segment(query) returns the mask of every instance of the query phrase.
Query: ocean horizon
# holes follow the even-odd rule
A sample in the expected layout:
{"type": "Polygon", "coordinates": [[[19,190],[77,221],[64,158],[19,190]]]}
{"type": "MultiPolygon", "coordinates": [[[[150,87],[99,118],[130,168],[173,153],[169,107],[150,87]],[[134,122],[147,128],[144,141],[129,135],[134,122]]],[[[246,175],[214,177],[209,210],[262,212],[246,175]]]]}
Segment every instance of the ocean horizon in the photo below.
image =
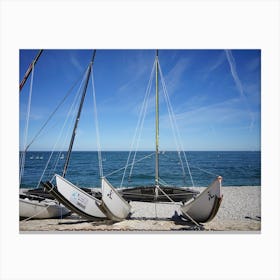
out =
{"type": "MultiPolygon", "coordinates": [[[[223,186],[261,186],[261,151],[189,151],[185,153],[189,164],[186,163],[183,153],[181,151],[181,162],[177,151],[165,151],[160,151],[159,158],[159,174],[164,184],[175,186],[202,187],[208,186],[214,178],[220,174],[223,178],[223,186]],[[190,176],[188,170],[192,171],[190,176]]],[[[116,151],[102,151],[102,159],[103,175],[116,187],[148,186],[154,184],[154,169],[155,157],[153,151],[138,151],[135,157],[135,164],[132,169],[130,164],[127,168],[125,176],[123,178],[124,170],[129,153],[128,151],[116,151]]],[[[62,174],[67,152],[33,151],[27,151],[25,158],[24,172],[21,179],[20,188],[35,188],[40,186],[40,181],[52,180],[54,174],[62,174]]],[[[97,151],[72,151],[67,171],[66,178],[78,186],[91,188],[100,187],[100,176],[97,151]]],[[[134,153],[132,151],[129,164],[133,162],[134,153]]]]}

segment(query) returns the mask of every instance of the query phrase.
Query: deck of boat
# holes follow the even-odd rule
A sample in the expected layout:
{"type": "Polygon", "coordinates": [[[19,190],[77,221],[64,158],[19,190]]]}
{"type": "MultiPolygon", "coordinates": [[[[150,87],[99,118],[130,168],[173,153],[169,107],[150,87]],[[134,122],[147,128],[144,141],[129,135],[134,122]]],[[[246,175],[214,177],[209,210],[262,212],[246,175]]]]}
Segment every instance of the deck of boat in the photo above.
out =
{"type": "MultiPolygon", "coordinates": [[[[155,192],[155,188],[151,186],[137,186],[139,187],[122,188],[118,190],[121,196],[127,201],[131,201],[154,202],[170,202],[170,199],[159,190],[156,198],[155,192]]],[[[196,196],[200,192],[184,187],[171,187],[160,187],[173,201],[178,202],[182,202],[184,203],[196,196]]],[[[39,188],[35,189],[27,189],[25,190],[21,189],[21,193],[38,196],[46,198],[53,199],[53,196],[49,192],[45,192],[43,188],[39,188]]],[[[94,196],[96,198],[101,200],[102,194],[100,190],[92,188],[87,188],[83,187],[81,189],[89,194],[94,196]]]]}
{"type": "Polygon", "coordinates": [[[124,188],[119,190],[119,192],[123,197],[125,200],[130,201],[154,202],[156,201],[159,202],[170,202],[170,198],[171,199],[176,202],[182,202],[184,203],[197,195],[199,192],[193,190],[189,188],[177,187],[171,187],[167,186],[163,187],[161,186],[157,196],[156,195],[155,191],[155,187],[140,186],[141,187],[124,188]],[[162,190],[163,192],[160,191],[162,190]]]}

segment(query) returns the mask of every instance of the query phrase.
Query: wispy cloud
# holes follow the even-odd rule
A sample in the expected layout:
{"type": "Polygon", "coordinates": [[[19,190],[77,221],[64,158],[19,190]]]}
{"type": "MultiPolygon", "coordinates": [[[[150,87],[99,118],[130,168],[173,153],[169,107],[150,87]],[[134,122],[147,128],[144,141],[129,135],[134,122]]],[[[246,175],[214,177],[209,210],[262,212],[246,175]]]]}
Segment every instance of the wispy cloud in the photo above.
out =
{"type": "MultiPolygon", "coordinates": [[[[128,75],[130,78],[124,83],[120,85],[114,96],[111,101],[118,103],[125,97],[126,104],[122,105],[122,110],[124,107],[135,114],[139,113],[144,96],[147,88],[149,77],[151,73],[154,60],[150,60],[150,58],[145,57],[145,53],[140,53],[128,67],[128,75]]],[[[183,78],[184,72],[190,64],[190,59],[184,58],[177,61],[175,65],[167,72],[165,72],[165,69],[162,69],[162,73],[169,95],[172,95],[180,86],[184,80],[183,78]]],[[[155,101],[154,92],[151,93],[147,101],[147,115],[154,110],[154,105],[155,101]]],[[[154,85],[155,73],[154,71],[153,77],[151,90],[154,90],[154,85]]],[[[160,82],[160,91],[162,91],[161,86],[161,79],[160,82]]],[[[159,100],[162,102],[162,99],[159,100]]]]}
{"type": "Polygon", "coordinates": [[[201,106],[192,109],[181,113],[177,113],[175,117],[177,122],[179,122],[183,125],[191,125],[200,123],[206,125],[210,123],[224,123],[230,121],[235,121],[236,119],[241,117],[245,113],[239,108],[240,98],[234,98],[225,101],[209,105],[201,106]]]}
{"type": "MultiPolygon", "coordinates": [[[[223,133],[226,129],[230,134],[236,129],[239,131],[245,129],[241,127],[247,117],[247,112],[243,110],[240,105],[241,101],[240,97],[236,97],[225,101],[213,104],[201,106],[179,113],[175,113],[175,119],[183,141],[183,143],[193,144],[192,148],[196,147],[199,142],[203,143],[205,149],[211,142],[207,143],[207,133],[214,137],[221,136],[221,139],[225,139],[223,133]]],[[[173,127],[170,123],[169,115],[166,114],[160,118],[161,133],[165,132],[170,134],[170,129],[173,127]]],[[[220,142],[217,138],[216,141],[220,142]]]]}
{"type": "Polygon", "coordinates": [[[224,62],[225,60],[225,56],[223,52],[219,55],[219,56],[216,61],[214,61],[212,65],[211,64],[208,70],[210,72],[212,72],[219,68],[224,62]]]}
{"type": "Polygon", "coordinates": [[[226,60],[226,56],[224,52],[223,51],[217,56],[214,57],[217,58],[209,63],[210,64],[205,65],[205,68],[203,69],[201,69],[201,79],[204,81],[208,79],[211,74],[221,66],[226,60]]]}
{"type": "Polygon", "coordinates": [[[147,58],[145,52],[140,52],[136,56],[131,58],[129,61],[125,61],[126,67],[120,70],[119,75],[127,78],[123,79],[122,77],[117,89],[112,93],[111,97],[106,99],[105,101],[103,100],[104,105],[112,106],[114,103],[114,110],[118,110],[135,113],[136,112],[138,113],[142,99],[144,98],[146,88],[153,61],[147,58]]]}
{"type": "Polygon", "coordinates": [[[146,80],[152,68],[152,65],[153,61],[147,61],[147,57],[145,57],[145,53],[140,52],[131,62],[127,64],[127,69],[123,70],[125,75],[129,78],[124,83],[118,87],[117,94],[119,95],[126,94],[128,90],[129,91],[135,91],[135,88],[139,87],[139,82],[142,82],[142,80],[146,80]]]}
{"type": "Polygon", "coordinates": [[[254,115],[250,109],[248,103],[248,101],[244,93],[244,89],[240,79],[238,75],[236,67],[236,63],[231,51],[229,50],[225,50],[226,55],[230,68],[231,74],[238,90],[242,99],[243,99],[247,107],[248,112],[250,117],[250,121],[249,130],[252,130],[253,126],[254,128],[255,119],[254,115]]]}
{"type": "MultiPolygon", "coordinates": [[[[167,74],[165,77],[165,80],[167,88],[169,95],[172,95],[180,86],[182,82],[183,75],[185,71],[190,64],[190,59],[188,58],[184,58],[179,60],[178,60],[176,64],[174,66],[167,74]]],[[[163,72],[163,76],[164,74],[164,70],[162,70],[163,72]]]]}
{"type": "Polygon", "coordinates": [[[83,70],[83,68],[81,64],[80,63],[80,62],[75,55],[71,52],[70,53],[70,60],[74,67],[80,72],[84,71],[83,70]]]}
{"type": "Polygon", "coordinates": [[[244,97],[244,92],[242,84],[237,73],[235,60],[233,56],[231,51],[229,50],[225,50],[226,56],[230,67],[231,73],[236,85],[241,96],[244,97]]]}

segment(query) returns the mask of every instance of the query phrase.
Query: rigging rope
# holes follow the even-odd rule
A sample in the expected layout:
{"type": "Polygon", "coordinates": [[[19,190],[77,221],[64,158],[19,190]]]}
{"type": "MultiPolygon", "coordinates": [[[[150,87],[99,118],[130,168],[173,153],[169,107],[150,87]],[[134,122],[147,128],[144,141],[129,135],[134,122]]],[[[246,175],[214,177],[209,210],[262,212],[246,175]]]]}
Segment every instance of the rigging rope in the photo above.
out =
{"type": "Polygon", "coordinates": [[[138,151],[140,140],[140,139],[142,132],[146,115],[148,104],[148,99],[150,95],[152,83],[152,80],[153,74],[155,70],[156,60],[155,60],[151,73],[149,81],[146,92],[146,98],[144,106],[143,115],[141,121],[140,130],[139,128],[138,138],[136,143],[136,147],[135,150],[131,167],[129,174],[129,178],[131,178],[134,167],[134,166],[136,155],[138,151]]]}
{"type": "Polygon", "coordinates": [[[168,186],[170,185],[161,178],[159,178],[159,181],[160,185],[164,186],[168,186]]]}
{"type": "MultiPolygon", "coordinates": [[[[103,177],[107,177],[121,171],[122,169],[123,171],[126,167],[125,165],[124,167],[123,167],[108,174],[103,177]]],[[[150,157],[154,154],[155,154],[154,152],[144,157],[139,159],[140,160],[135,161],[135,163],[137,163],[145,159],[150,157]]],[[[132,165],[132,163],[130,164],[128,164],[127,167],[128,167],[132,165]]]]}
{"type": "Polygon", "coordinates": [[[35,69],[34,64],[34,62],[33,62],[31,75],[31,79],[29,93],[27,111],[26,123],[25,127],[24,144],[24,150],[22,154],[20,165],[20,184],[24,171],[25,160],[26,152],[26,148],[28,132],[29,122],[31,106],[31,102],[33,89],[34,69],[35,69]]]}
{"type": "Polygon", "coordinates": [[[215,175],[213,176],[218,177],[219,175],[214,173],[210,171],[208,171],[199,167],[195,166],[192,166],[192,168],[195,168],[200,170],[211,175],[215,175]]]}
{"type": "MultiPolygon", "coordinates": [[[[165,95],[168,107],[168,111],[170,111],[171,115],[172,122],[170,123],[173,123],[175,129],[175,133],[174,135],[176,138],[175,134],[177,133],[177,138],[176,143],[178,139],[178,141],[180,146],[180,148],[184,156],[185,162],[186,160],[187,167],[193,187],[194,187],[194,183],[190,168],[186,154],[183,148],[183,147],[179,131],[175,116],[167,91],[166,85],[164,80],[163,77],[162,71],[160,65],[159,66],[159,70],[161,77],[161,78],[164,94],[165,95]]],[[[181,160],[180,160],[181,162],[183,161],[181,160]]],[[[178,154],[179,156],[179,153],[178,154]]]]}
{"type": "MultiPolygon", "coordinates": [[[[79,87],[77,91],[78,94],[76,94],[74,99],[71,105],[64,122],[59,136],[57,142],[58,143],[60,139],[61,139],[63,135],[62,134],[64,130],[66,127],[68,120],[70,120],[68,126],[67,130],[65,134],[64,140],[62,145],[61,148],[65,147],[67,140],[69,143],[69,138],[71,134],[73,126],[75,122],[75,117],[77,110],[78,112],[79,101],[81,97],[82,93],[81,89],[86,77],[86,71],[85,71],[81,81],[79,87]]],[[[60,155],[62,151],[61,150],[57,158],[52,172],[50,172],[49,176],[53,173],[55,173],[59,160],[60,155]]],[[[53,148],[53,152],[55,150],[56,144],[53,148]]],[[[62,169],[61,173],[63,171],[62,169]]]]}
{"type": "MultiPolygon", "coordinates": [[[[42,180],[47,169],[51,159],[56,147],[60,140],[62,136],[62,134],[66,125],[66,124],[70,117],[72,112],[77,110],[78,104],[77,99],[78,101],[78,98],[81,94],[81,87],[83,83],[84,79],[84,77],[81,82],[80,86],[77,92],[80,94],[76,94],[76,95],[73,101],[66,117],[63,124],[62,128],[58,137],[54,145],[53,146],[51,153],[46,164],[42,174],[39,180],[36,188],[38,188],[42,180]]],[[[74,118],[72,113],[72,122],[74,118]]],[[[69,127],[68,129],[67,136],[69,132],[69,127]]],[[[56,169],[56,164],[55,167],[56,169]]],[[[58,160],[57,161],[58,163],[58,160]]]]}
{"type": "MultiPolygon", "coordinates": [[[[80,98],[82,94],[81,89],[83,83],[84,83],[85,75],[83,80],[82,80],[78,90],[79,94],[76,95],[74,100],[67,115],[65,124],[63,126],[62,130],[64,130],[64,128],[66,125],[67,120],[71,118],[72,115],[72,119],[69,122],[69,123],[66,134],[65,135],[63,143],[61,147],[61,149],[66,146],[66,142],[69,142],[70,134],[71,136],[72,129],[74,125],[76,112],[78,111],[79,102],[78,101],[80,98]]],[[[57,167],[60,155],[62,151],[61,150],[57,158],[56,162],[54,166],[53,173],[54,173],[57,167]]],[[[62,135],[60,135],[60,138],[62,138],[62,135]]],[[[63,173],[63,170],[62,171],[63,173]]]]}
{"type": "MultiPolygon", "coordinates": [[[[25,222],[29,220],[34,218],[35,217],[39,215],[45,211],[51,206],[54,206],[54,204],[51,204],[47,205],[44,209],[44,207],[43,205],[43,209],[40,211],[29,217],[22,220],[21,221],[21,222],[25,222]]],[[[55,201],[55,203],[56,205],[61,207],[60,210],[60,218],[61,220],[63,216],[62,213],[62,209],[63,209],[60,205],[60,204],[55,201]]],[[[48,201],[43,201],[46,202],[48,201]]]]}
{"type": "Polygon", "coordinates": [[[39,136],[42,131],[46,126],[58,110],[65,101],[70,95],[75,86],[77,85],[81,78],[82,77],[84,76],[85,72],[85,70],[83,73],[74,83],[63,98],[54,110],[50,115],[43,125],[35,135],[27,146],[25,150],[27,151],[28,149],[32,144],[39,136]]]}
{"type": "MultiPolygon", "coordinates": [[[[62,133],[66,124],[68,117],[67,117],[64,122],[63,127],[60,133],[58,138],[53,147],[50,155],[44,169],[42,174],[39,180],[36,188],[39,188],[39,186],[42,180],[47,169],[52,157],[56,147],[62,135],[62,133]]],[[[58,160],[57,161],[58,163],[58,160]]]]}
{"type": "Polygon", "coordinates": [[[102,156],[101,151],[100,136],[99,132],[98,117],[97,110],[96,99],[96,95],[93,76],[93,71],[91,72],[92,88],[93,98],[94,108],[95,126],[96,131],[97,145],[98,155],[99,169],[99,173],[101,179],[103,176],[102,156]]]}
{"type": "Polygon", "coordinates": [[[129,153],[122,178],[121,182],[120,187],[122,187],[126,172],[135,143],[136,140],[136,147],[131,166],[131,169],[129,175],[129,179],[131,176],[132,172],[135,161],[137,149],[138,149],[140,140],[140,136],[143,128],[143,125],[147,109],[148,98],[150,94],[153,74],[155,70],[155,60],[154,62],[148,84],[144,98],[141,108],[140,113],[136,127],[131,145],[129,153]]]}
{"type": "Polygon", "coordinates": [[[37,213],[36,213],[30,217],[29,217],[25,219],[21,220],[21,222],[25,222],[37,216],[46,210],[51,206],[49,204],[47,207],[42,209],[42,210],[37,213]]]}

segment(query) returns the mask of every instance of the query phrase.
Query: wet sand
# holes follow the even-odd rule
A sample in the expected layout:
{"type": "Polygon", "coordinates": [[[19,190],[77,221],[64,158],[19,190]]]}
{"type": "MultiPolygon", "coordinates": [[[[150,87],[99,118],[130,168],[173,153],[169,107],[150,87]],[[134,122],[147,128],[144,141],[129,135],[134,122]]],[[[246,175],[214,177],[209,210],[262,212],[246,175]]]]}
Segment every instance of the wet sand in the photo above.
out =
{"type": "MultiPolygon", "coordinates": [[[[106,232],[167,232],[196,231],[199,229],[191,223],[187,221],[180,216],[180,209],[179,205],[147,203],[145,202],[131,202],[132,210],[131,208],[132,215],[129,219],[119,222],[114,222],[109,220],[90,222],[74,214],[62,219],[30,220],[27,221],[23,220],[19,222],[19,229],[21,233],[51,232],[95,232],[99,233],[106,232]]],[[[223,200],[217,216],[211,222],[204,224],[199,231],[209,232],[214,231],[239,232],[250,231],[260,232],[261,228],[261,187],[223,187],[223,200]]],[[[198,190],[202,192],[203,188],[196,188],[198,190]]]]}

